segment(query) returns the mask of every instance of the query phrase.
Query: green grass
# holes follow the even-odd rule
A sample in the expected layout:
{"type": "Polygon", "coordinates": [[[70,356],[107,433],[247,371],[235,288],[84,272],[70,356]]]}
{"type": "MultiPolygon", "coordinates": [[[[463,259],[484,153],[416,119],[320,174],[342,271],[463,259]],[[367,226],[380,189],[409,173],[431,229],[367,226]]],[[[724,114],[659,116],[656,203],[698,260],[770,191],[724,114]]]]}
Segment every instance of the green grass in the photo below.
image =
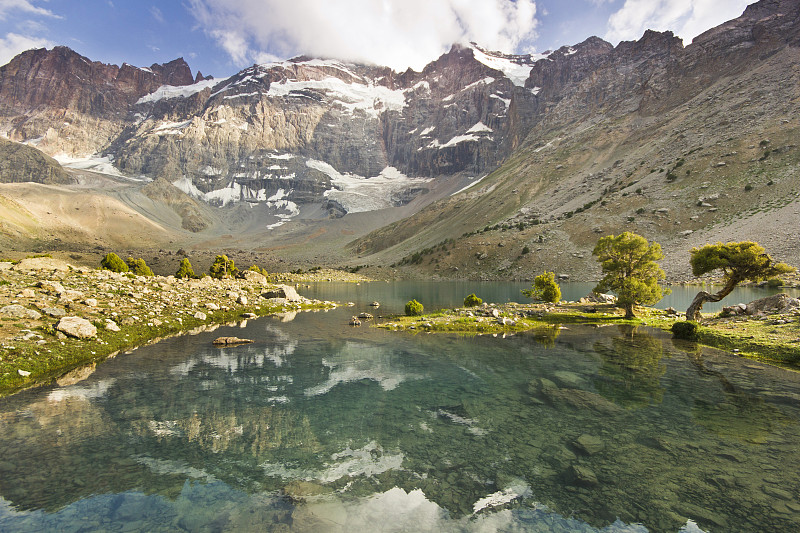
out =
{"type": "MultiPolygon", "coordinates": [[[[58,341],[54,327],[57,321],[53,321],[34,330],[48,342],[41,346],[32,341],[14,341],[0,347],[0,398],[31,386],[46,384],[78,367],[104,360],[113,355],[202,326],[242,320],[242,314],[251,313],[261,316],[287,310],[282,306],[253,305],[230,310],[208,311],[206,321],[197,319],[190,315],[181,315],[182,323],[175,318],[164,317],[161,326],[148,326],[146,321],[139,322],[132,326],[122,326],[120,332],[114,332],[99,326],[96,339],[84,340],[68,338],[58,341]],[[30,376],[20,376],[18,369],[30,372],[30,376]]],[[[301,309],[323,308],[323,304],[302,304],[301,309]]]]}

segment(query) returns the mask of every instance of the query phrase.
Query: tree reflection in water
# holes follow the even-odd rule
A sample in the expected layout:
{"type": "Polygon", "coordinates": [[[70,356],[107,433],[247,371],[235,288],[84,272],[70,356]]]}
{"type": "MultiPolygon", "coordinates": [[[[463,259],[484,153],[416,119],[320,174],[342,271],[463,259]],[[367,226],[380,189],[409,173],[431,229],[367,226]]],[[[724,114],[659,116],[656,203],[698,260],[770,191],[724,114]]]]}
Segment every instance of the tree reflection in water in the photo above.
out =
{"type": "Polygon", "coordinates": [[[666,371],[666,366],[661,361],[664,353],[662,340],[653,337],[636,326],[620,325],[619,329],[622,335],[610,339],[610,347],[605,340],[594,344],[595,351],[603,360],[594,383],[597,390],[604,397],[626,408],[640,408],[654,403],[659,404],[663,400],[664,389],[659,381],[666,371]]]}

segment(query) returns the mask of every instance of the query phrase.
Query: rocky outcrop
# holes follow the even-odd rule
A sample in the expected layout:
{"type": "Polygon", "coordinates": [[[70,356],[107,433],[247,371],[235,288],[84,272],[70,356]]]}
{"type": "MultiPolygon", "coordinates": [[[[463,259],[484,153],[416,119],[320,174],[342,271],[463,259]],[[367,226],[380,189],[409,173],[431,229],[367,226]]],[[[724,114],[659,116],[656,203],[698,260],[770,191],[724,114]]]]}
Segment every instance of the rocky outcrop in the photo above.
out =
{"type": "Polygon", "coordinates": [[[47,184],[63,184],[74,183],[75,179],[67,174],[58,162],[35,148],[0,138],[0,183],[10,183],[31,182],[47,184]]]}

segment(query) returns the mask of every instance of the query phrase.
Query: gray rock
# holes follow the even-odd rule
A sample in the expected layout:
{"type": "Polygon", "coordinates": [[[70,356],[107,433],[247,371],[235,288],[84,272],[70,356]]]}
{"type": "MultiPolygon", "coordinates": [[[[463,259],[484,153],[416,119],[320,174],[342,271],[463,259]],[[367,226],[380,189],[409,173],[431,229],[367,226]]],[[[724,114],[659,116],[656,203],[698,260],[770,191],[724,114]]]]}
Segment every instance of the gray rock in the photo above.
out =
{"type": "Polygon", "coordinates": [[[206,314],[200,311],[199,311],[194,314],[194,318],[201,320],[206,320],[207,316],[206,314]]]}
{"type": "Polygon", "coordinates": [[[253,271],[248,270],[243,273],[244,279],[250,282],[258,283],[263,284],[267,282],[267,278],[263,274],[253,271]]]}
{"type": "Polygon", "coordinates": [[[99,304],[98,303],[97,299],[93,298],[86,298],[88,299],[84,300],[84,304],[90,307],[95,307],[99,304]]]}
{"type": "Polygon", "coordinates": [[[612,304],[616,303],[617,297],[611,294],[599,293],[591,292],[579,300],[580,303],[591,303],[612,304]]]}
{"type": "Polygon", "coordinates": [[[17,318],[22,318],[34,320],[37,320],[41,318],[41,314],[36,311],[28,309],[21,305],[17,304],[12,304],[0,308],[0,314],[1,314],[17,318]]]}
{"type": "Polygon", "coordinates": [[[747,304],[746,311],[748,315],[767,314],[783,314],[790,313],[796,309],[800,308],[800,299],[792,297],[785,293],[782,293],[759,299],[751,302],[747,304]]]}
{"type": "Polygon", "coordinates": [[[62,317],[66,315],[66,310],[56,307],[45,307],[40,310],[46,315],[51,317],[58,318],[62,317]]]}
{"type": "Polygon", "coordinates": [[[27,288],[20,291],[19,297],[26,298],[34,298],[36,295],[35,291],[27,288]]]}
{"type": "Polygon", "coordinates": [[[261,294],[263,298],[270,299],[276,298],[285,299],[290,302],[296,302],[301,301],[301,298],[293,287],[286,285],[280,285],[275,288],[268,290],[261,294]]]}
{"type": "Polygon", "coordinates": [[[82,291],[74,290],[64,290],[59,293],[59,301],[67,302],[71,302],[80,299],[84,297],[84,293],[82,291]]]}
{"type": "Polygon", "coordinates": [[[45,292],[52,294],[58,294],[63,293],[65,289],[61,283],[54,281],[41,281],[36,285],[39,287],[45,292]]]}
{"type": "Polygon", "coordinates": [[[87,339],[95,337],[97,333],[97,328],[87,320],[79,317],[71,316],[67,316],[60,319],[59,323],[57,324],[56,329],[69,336],[81,339],[87,339]]]}
{"type": "Polygon", "coordinates": [[[245,307],[248,303],[248,298],[244,295],[240,295],[237,299],[237,303],[241,305],[245,305],[245,307]]]}
{"type": "Polygon", "coordinates": [[[110,319],[106,319],[105,322],[105,328],[110,331],[118,332],[120,331],[120,327],[116,324],[116,322],[110,319]]]}

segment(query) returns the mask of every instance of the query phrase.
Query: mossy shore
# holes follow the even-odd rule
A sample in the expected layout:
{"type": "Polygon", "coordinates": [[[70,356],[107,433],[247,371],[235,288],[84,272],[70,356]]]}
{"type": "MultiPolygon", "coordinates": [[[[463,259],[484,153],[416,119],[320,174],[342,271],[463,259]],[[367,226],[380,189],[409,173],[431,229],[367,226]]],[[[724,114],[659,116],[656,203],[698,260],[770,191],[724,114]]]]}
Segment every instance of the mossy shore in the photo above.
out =
{"type": "Polygon", "coordinates": [[[85,268],[76,268],[61,261],[45,258],[23,260],[16,264],[0,261],[0,311],[0,358],[0,397],[25,388],[58,380],[68,383],[70,371],[81,374],[81,368],[142,345],[182,333],[214,329],[222,324],[269,314],[335,307],[335,303],[312,300],[297,296],[292,288],[271,283],[266,277],[251,273],[244,279],[203,279],[183,280],[163,276],[144,277],[85,268]],[[83,318],[96,328],[96,334],[84,339],[66,335],[56,328],[63,315],[83,318]],[[285,289],[288,297],[280,297],[285,289]]]}
{"type": "MultiPolygon", "coordinates": [[[[533,330],[545,333],[568,324],[625,324],[649,326],[669,331],[676,321],[683,320],[680,316],[663,310],[645,307],[636,307],[637,319],[626,320],[622,309],[606,304],[561,303],[556,305],[534,304],[509,304],[441,310],[434,313],[416,317],[400,316],[388,317],[374,326],[392,331],[443,332],[470,335],[504,335],[533,330]]],[[[800,370],[800,312],[795,311],[787,315],[773,315],[746,317],[723,317],[707,314],[699,328],[699,344],[721,349],[752,359],[800,370]]]]}

